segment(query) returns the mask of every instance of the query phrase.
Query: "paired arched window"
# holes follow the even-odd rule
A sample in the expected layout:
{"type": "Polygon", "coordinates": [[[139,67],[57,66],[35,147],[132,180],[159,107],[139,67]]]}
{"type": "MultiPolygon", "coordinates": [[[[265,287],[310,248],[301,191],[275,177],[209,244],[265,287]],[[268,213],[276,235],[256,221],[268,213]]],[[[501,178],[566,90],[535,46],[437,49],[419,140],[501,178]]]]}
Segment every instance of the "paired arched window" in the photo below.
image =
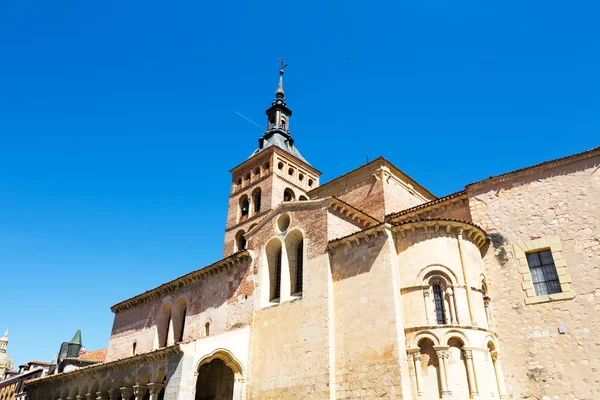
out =
{"type": "Polygon", "coordinates": [[[277,251],[276,255],[275,278],[273,293],[273,296],[272,300],[279,299],[280,299],[281,295],[281,280],[282,258],[282,250],[281,248],[277,251]]]}
{"type": "Polygon", "coordinates": [[[265,287],[270,289],[267,297],[266,293],[264,299],[270,302],[289,299],[292,296],[296,296],[301,295],[303,290],[304,276],[305,254],[304,239],[301,232],[294,230],[287,235],[285,241],[285,249],[282,248],[282,244],[279,239],[272,239],[266,246],[266,255],[267,267],[263,276],[266,281],[265,287]]]}
{"type": "Polygon", "coordinates": [[[304,242],[305,241],[301,240],[296,247],[296,272],[295,277],[296,279],[295,284],[295,288],[294,293],[301,293],[303,289],[303,274],[304,252],[304,242]]]}
{"type": "Polygon", "coordinates": [[[252,195],[253,209],[253,213],[256,214],[260,212],[261,208],[261,188],[257,188],[253,191],[252,195]]]}
{"type": "Polygon", "coordinates": [[[187,311],[187,303],[185,298],[181,298],[176,302],[175,307],[173,318],[174,332],[174,337],[176,342],[183,342],[184,334],[185,330],[185,326],[187,311]]]}
{"type": "Polygon", "coordinates": [[[159,315],[157,319],[158,348],[163,348],[172,343],[173,338],[171,314],[171,304],[165,304],[160,308],[159,315]]]}

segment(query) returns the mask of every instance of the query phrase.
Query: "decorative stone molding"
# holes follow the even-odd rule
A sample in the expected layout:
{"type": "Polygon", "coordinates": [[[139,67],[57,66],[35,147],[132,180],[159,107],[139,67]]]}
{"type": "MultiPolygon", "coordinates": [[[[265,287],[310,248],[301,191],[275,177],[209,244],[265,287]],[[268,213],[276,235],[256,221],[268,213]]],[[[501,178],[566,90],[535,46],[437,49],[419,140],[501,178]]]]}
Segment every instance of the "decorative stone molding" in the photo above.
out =
{"type": "Polygon", "coordinates": [[[352,221],[356,221],[367,227],[373,227],[381,222],[349,204],[342,201],[335,197],[331,197],[328,207],[330,209],[334,212],[344,215],[346,217],[351,218],[352,221]]]}
{"type": "Polygon", "coordinates": [[[271,216],[280,213],[284,210],[292,212],[298,210],[306,210],[310,207],[317,209],[322,207],[326,207],[339,214],[350,218],[366,228],[373,227],[381,222],[358,209],[342,201],[335,197],[327,197],[329,198],[302,201],[286,202],[280,204],[263,218],[251,229],[246,232],[245,236],[248,240],[251,235],[266,223],[272,220],[271,216]]]}
{"type": "Polygon", "coordinates": [[[410,219],[419,220],[430,218],[433,214],[437,214],[442,211],[455,209],[469,203],[468,202],[468,197],[465,191],[460,191],[438,199],[409,208],[393,214],[389,214],[385,217],[385,221],[391,223],[399,223],[410,219]]]}
{"type": "MultiPolygon", "coordinates": [[[[182,353],[181,347],[177,344],[172,346],[150,352],[121,359],[109,362],[96,364],[78,369],[69,372],[46,376],[25,382],[26,389],[37,387],[52,383],[62,383],[85,378],[97,374],[106,375],[113,371],[129,366],[140,365],[165,361],[171,357],[182,353]]],[[[112,394],[109,391],[109,396],[112,394]]]]}
{"type": "Polygon", "coordinates": [[[575,294],[572,290],[571,283],[572,281],[570,276],[567,272],[567,266],[562,254],[562,247],[558,236],[554,235],[552,236],[546,236],[533,240],[518,242],[513,245],[516,260],[518,264],[518,270],[522,278],[522,287],[526,294],[525,304],[535,304],[554,301],[574,299],[575,294]],[[561,287],[562,292],[543,296],[537,296],[535,292],[529,267],[526,256],[527,253],[540,251],[542,250],[550,250],[552,255],[561,287]]]}
{"type": "Polygon", "coordinates": [[[182,287],[188,286],[194,283],[225,271],[251,259],[251,256],[248,250],[244,250],[230,256],[205,267],[182,276],[155,288],[121,302],[111,307],[111,310],[115,313],[117,313],[137,305],[151,301],[155,299],[164,297],[182,287]]]}
{"type": "Polygon", "coordinates": [[[333,240],[329,242],[328,249],[333,252],[338,250],[347,248],[348,249],[361,244],[361,242],[369,242],[376,239],[381,235],[385,235],[385,231],[392,227],[388,224],[380,224],[375,226],[338,239],[333,240]]]}
{"type": "Polygon", "coordinates": [[[412,235],[433,233],[452,235],[462,235],[464,239],[468,240],[474,243],[480,248],[486,243],[487,234],[483,229],[469,222],[452,219],[432,219],[430,220],[408,221],[393,225],[392,231],[399,233],[398,239],[407,237],[412,235]]]}

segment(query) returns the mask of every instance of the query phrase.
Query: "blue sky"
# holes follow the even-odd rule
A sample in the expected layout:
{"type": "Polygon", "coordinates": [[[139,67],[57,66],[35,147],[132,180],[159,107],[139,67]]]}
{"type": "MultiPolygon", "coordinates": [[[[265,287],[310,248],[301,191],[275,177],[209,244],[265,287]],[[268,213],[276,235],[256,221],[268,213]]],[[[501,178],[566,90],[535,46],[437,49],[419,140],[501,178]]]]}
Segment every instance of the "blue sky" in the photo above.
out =
{"type": "Polygon", "coordinates": [[[277,86],[277,57],[284,57],[290,65],[285,76],[285,92],[294,115],[289,123],[301,153],[329,180],[365,162],[364,147],[371,159],[383,155],[438,196],[462,189],[464,185],[493,175],[593,148],[600,144],[600,65],[598,7],[594,2],[522,1],[487,2],[413,1],[242,2],[70,1],[51,2],[6,0],[0,3],[0,270],[2,274],[0,328],[10,327],[9,351],[18,364],[34,359],[50,361],[62,341],[69,340],[77,329],[82,329],[84,345],[90,350],[107,346],[112,323],[111,305],[221,258],[230,177],[228,171],[250,155],[262,130],[235,114],[234,110],[265,126],[265,114],[277,86]]]}

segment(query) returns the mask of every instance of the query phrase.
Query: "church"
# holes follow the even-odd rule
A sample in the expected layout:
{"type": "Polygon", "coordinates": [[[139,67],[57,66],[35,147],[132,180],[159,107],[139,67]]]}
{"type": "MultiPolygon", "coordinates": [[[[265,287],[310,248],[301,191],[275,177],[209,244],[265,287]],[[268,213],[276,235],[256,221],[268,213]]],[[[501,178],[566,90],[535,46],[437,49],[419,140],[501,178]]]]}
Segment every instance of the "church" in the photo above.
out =
{"type": "Polygon", "coordinates": [[[291,110],[286,103],[281,69],[274,101],[266,111],[267,127],[252,155],[231,170],[231,185],[222,259],[113,305],[114,321],[105,361],[26,382],[27,398],[34,400],[85,400],[400,399],[422,400],[455,399],[600,399],[600,208],[600,147],[466,185],[464,190],[438,198],[385,158],[378,158],[329,182],[320,183],[320,171],[302,156],[291,134],[291,110]]]}

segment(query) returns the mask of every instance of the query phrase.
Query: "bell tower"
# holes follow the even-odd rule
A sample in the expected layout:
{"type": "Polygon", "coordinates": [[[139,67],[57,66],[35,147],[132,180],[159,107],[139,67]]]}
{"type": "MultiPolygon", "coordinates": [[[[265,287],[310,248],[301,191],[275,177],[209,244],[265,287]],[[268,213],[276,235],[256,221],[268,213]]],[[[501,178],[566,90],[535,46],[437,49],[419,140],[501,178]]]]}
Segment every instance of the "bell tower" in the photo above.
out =
{"type": "Polygon", "coordinates": [[[258,148],[242,163],[231,170],[232,180],[225,234],[224,257],[252,246],[243,236],[271,211],[284,201],[295,201],[308,200],[307,192],[318,186],[321,173],[309,164],[302,156],[296,147],[290,131],[290,119],[292,112],[287,106],[283,85],[284,68],[288,66],[281,60],[281,68],[279,72],[279,83],[270,107],[266,110],[267,122],[267,129],[258,140],[258,148]]]}

